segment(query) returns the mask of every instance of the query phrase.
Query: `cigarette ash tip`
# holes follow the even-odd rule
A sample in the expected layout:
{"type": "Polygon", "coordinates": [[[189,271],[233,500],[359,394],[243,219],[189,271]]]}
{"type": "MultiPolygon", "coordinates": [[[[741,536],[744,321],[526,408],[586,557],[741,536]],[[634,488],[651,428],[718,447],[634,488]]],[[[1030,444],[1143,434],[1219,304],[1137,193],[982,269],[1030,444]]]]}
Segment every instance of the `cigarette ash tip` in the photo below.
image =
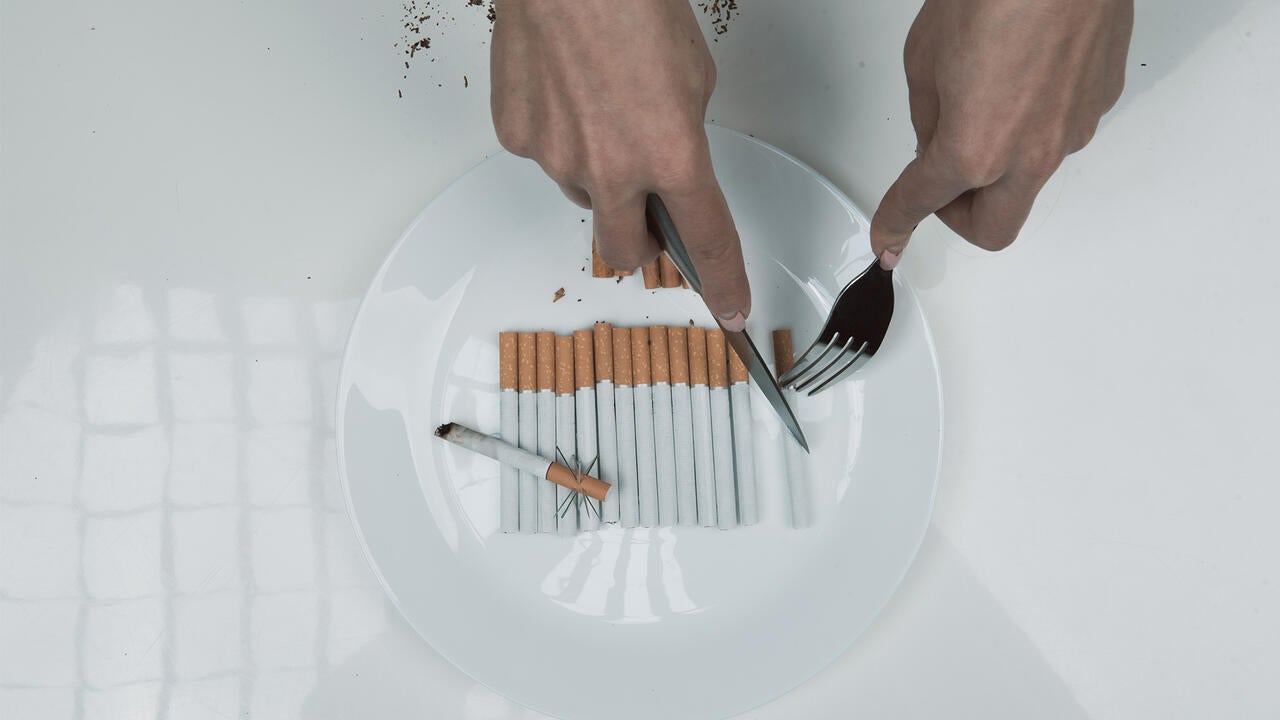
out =
{"type": "Polygon", "coordinates": [[[450,422],[438,426],[434,432],[435,436],[442,438],[446,438],[451,433],[455,423],[450,422]]]}

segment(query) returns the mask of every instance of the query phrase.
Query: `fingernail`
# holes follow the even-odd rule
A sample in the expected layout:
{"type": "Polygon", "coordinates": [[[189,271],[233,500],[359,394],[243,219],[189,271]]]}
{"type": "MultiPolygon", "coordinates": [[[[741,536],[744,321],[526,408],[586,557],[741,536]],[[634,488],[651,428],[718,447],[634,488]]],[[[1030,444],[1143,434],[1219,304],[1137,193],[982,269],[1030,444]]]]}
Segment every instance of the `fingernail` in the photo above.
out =
{"type": "Polygon", "coordinates": [[[901,250],[894,251],[890,249],[886,249],[880,256],[880,263],[882,268],[886,270],[893,270],[897,265],[901,258],[901,250]]]}
{"type": "Polygon", "coordinates": [[[725,330],[733,332],[742,332],[745,328],[745,318],[742,313],[736,311],[732,313],[722,314],[718,316],[722,326],[725,330]]]}

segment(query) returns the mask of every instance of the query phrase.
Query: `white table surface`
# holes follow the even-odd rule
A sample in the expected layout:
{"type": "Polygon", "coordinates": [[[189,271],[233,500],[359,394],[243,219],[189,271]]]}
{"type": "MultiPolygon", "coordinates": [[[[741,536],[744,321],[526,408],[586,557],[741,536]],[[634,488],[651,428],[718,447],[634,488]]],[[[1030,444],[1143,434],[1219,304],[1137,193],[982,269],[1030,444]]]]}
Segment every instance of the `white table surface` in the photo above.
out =
{"type": "MultiPolygon", "coordinates": [[[[0,4],[0,716],[16,718],[535,718],[452,668],[395,615],[360,555],[337,492],[331,411],[338,359],[358,299],[395,237],[448,180],[498,149],[488,117],[487,22],[457,0],[456,18],[402,80],[400,2],[36,2],[0,4]]],[[[1280,146],[1280,3],[1140,2],[1126,93],[1089,148],[1069,160],[1045,190],[1018,244],[997,256],[970,249],[933,220],[923,224],[903,263],[934,326],[944,379],[947,443],[934,522],[918,561],[879,623],[831,669],[748,718],[1273,718],[1280,714],[1280,525],[1272,519],[1280,502],[1279,247],[1272,221],[1280,146]]],[[[715,50],[721,76],[710,119],[756,135],[811,163],[870,211],[914,148],[899,54],[912,3],[746,2],[715,50]]]]}

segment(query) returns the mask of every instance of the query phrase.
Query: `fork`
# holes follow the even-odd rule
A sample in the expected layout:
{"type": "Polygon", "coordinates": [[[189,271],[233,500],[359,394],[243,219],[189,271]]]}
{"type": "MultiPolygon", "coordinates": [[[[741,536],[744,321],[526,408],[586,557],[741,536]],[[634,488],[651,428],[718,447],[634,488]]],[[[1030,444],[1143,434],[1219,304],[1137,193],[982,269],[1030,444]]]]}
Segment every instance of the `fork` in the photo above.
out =
{"type": "Polygon", "coordinates": [[[893,312],[894,300],[892,272],[881,267],[879,260],[873,258],[872,263],[844,287],[833,305],[825,324],[815,340],[796,360],[792,368],[778,379],[779,384],[800,392],[812,386],[808,394],[813,395],[822,391],[847,374],[860,359],[869,358],[877,352],[887,332],[893,312]]]}

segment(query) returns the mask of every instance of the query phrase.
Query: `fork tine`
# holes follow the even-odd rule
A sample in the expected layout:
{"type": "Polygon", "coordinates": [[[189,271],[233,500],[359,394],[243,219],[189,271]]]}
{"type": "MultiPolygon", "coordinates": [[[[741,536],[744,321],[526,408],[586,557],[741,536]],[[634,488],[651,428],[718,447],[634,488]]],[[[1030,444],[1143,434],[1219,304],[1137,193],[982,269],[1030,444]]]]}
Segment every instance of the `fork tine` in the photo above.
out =
{"type": "Polygon", "coordinates": [[[869,345],[869,343],[864,341],[857,351],[853,353],[845,363],[833,374],[813,389],[809,391],[808,395],[812,396],[820,392],[844,374],[863,354],[869,345]]]}
{"type": "Polygon", "coordinates": [[[820,336],[818,336],[801,355],[792,361],[792,367],[777,378],[780,386],[784,386],[788,383],[784,380],[795,373],[798,367],[802,366],[806,358],[819,346],[820,336]]]}
{"type": "MultiPolygon", "coordinates": [[[[799,378],[807,374],[810,369],[818,363],[822,361],[833,348],[839,337],[839,333],[835,333],[826,345],[821,353],[803,366],[797,361],[784,377],[779,379],[780,385],[784,386],[792,384],[799,378]]],[[[807,350],[804,356],[810,352],[807,350]]]]}
{"type": "Polygon", "coordinates": [[[853,337],[849,337],[827,364],[820,369],[807,373],[803,380],[793,386],[796,391],[799,392],[819,379],[824,376],[827,371],[838,363],[847,353],[849,348],[853,341],[853,337]]]}

